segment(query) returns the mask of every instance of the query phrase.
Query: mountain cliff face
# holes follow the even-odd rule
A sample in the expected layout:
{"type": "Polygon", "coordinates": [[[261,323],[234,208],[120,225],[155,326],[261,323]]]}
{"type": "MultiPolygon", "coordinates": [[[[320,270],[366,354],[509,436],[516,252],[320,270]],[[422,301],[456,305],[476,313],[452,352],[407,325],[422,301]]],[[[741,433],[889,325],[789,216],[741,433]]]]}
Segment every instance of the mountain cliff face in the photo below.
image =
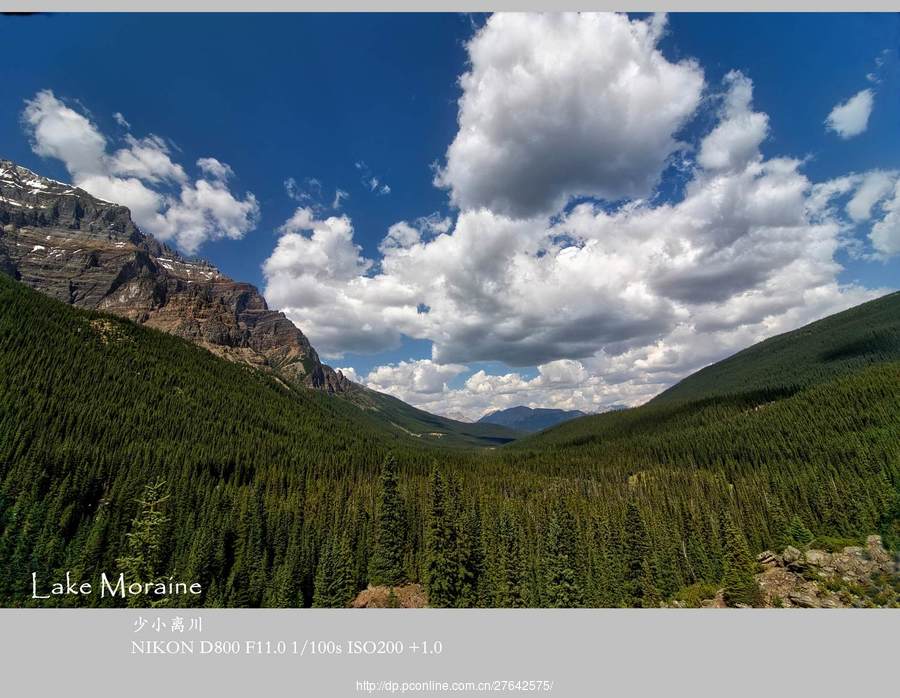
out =
{"type": "Polygon", "coordinates": [[[339,394],[351,390],[354,385],[341,374],[323,364],[305,336],[282,313],[271,310],[253,285],[232,280],[206,261],[188,259],[136,228],[127,208],[98,199],[79,189],[38,175],[7,160],[0,160],[0,271],[38,290],[72,305],[108,312],[189,340],[229,360],[274,370],[290,381],[339,394]]]}

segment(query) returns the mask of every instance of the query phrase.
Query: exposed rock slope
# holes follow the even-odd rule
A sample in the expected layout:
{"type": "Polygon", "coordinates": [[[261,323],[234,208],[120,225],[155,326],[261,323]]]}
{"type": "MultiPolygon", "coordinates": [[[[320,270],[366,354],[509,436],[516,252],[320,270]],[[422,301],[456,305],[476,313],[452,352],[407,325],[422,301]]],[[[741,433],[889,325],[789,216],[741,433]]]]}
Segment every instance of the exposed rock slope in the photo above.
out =
{"type": "Polygon", "coordinates": [[[427,608],[427,596],[422,585],[414,583],[393,587],[369,585],[367,589],[361,591],[349,605],[353,608],[427,608]]]}
{"type": "Polygon", "coordinates": [[[786,548],[780,555],[767,551],[757,557],[764,570],[757,577],[767,606],[816,608],[862,607],[871,606],[895,606],[900,604],[900,584],[896,559],[883,547],[881,537],[873,534],[867,538],[865,546],[849,546],[835,552],[813,549],[802,551],[793,547],[786,548]]]}
{"type": "Polygon", "coordinates": [[[38,175],[7,160],[0,160],[0,270],[44,293],[73,305],[105,311],[180,336],[231,360],[276,370],[289,380],[332,392],[345,392],[353,386],[343,375],[322,364],[305,336],[282,313],[270,310],[255,286],[230,279],[206,261],[186,259],[134,226],[127,208],[101,200],[80,189],[38,175]]]}

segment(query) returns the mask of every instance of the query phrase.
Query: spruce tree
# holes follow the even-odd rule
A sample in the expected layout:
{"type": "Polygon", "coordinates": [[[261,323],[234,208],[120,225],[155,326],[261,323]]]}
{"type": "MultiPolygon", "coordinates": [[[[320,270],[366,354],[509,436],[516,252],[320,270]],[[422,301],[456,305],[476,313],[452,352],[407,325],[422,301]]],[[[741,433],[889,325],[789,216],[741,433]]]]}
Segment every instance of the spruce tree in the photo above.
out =
{"type": "Polygon", "coordinates": [[[389,456],[384,462],[379,483],[379,496],[377,505],[376,526],[373,550],[369,565],[369,580],[371,584],[392,586],[402,583],[405,577],[403,565],[403,559],[405,543],[405,520],[402,501],[398,489],[398,469],[396,461],[393,456],[389,456]]]}
{"type": "Polygon", "coordinates": [[[525,606],[525,591],[526,577],[522,528],[518,523],[516,511],[505,505],[501,511],[493,554],[488,559],[492,570],[491,589],[491,604],[496,607],[509,607],[516,608],[525,606]]]}
{"type": "Polygon", "coordinates": [[[812,541],[814,537],[812,533],[805,525],[800,517],[795,515],[791,519],[786,531],[788,544],[803,548],[807,546],[812,541]]]}
{"type": "Polygon", "coordinates": [[[314,608],[327,608],[332,606],[332,600],[330,587],[333,576],[333,560],[330,547],[321,557],[316,569],[312,606],[314,608]]]}
{"type": "Polygon", "coordinates": [[[477,502],[459,516],[458,537],[457,545],[458,553],[458,589],[456,603],[458,607],[469,608],[479,606],[480,590],[484,569],[484,553],[482,539],[480,512],[477,502]]]}
{"type": "Polygon", "coordinates": [[[351,600],[355,590],[352,569],[352,554],[347,533],[346,532],[333,539],[327,547],[318,564],[314,584],[313,607],[326,608],[342,608],[347,606],[351,600]]]}
{"type": "MultiPolygon", "coordinates": [[[[153,483],[146,485],[142,497],[138,500],[139,512],[132,522],[131,529],[127,535],[126,553],[117,560],[119,568],[125,575],[126,584],[139,583],[155,583],[159,579],[160,551],[162,544],[162,532],[167,520],[166,515],[163,510],[168,495],[164,494],[165,482],[159,479],[153,483]]],[[[141,595],[128,595],[128,605],[132,607],[140,607],[146,602],[141,595]]],[[[168,596],[149,602],[153,606],[162,606],[169,602],[168,596]]]]}
{"type": "Polygon", "coordinates": [[[626,606],[641,606],[644,592],[648,585],[648,558],[651,552],[646,526],[637,506],[633,501],[629,501],[624,522],[623,553],[625,560],[625,576],[623,588],[623,600],[626,606]]]}
{"type": "Polygon", "coordinates": [[[789,525],[783,509],[777,497],[773,496],[771,498],[767,495],[766,499],[770,510],[770,528],[774,546],[777,550],[781,550],[791,543],[789,531],[789,525]]]}
{"type": "Polygon", "coordinates": [[[658,575],[657,567],[652,556],[648,555],[644,560],[643,567],[640,579],[640,589],[641,593],[640,604],[643,608],[658,608],[662,599],[662,595],[656,583],[656,579],[658,575]]]}
{"type": "Polygon", "coordinates": [[[544,594],[544,606],[560,608],[577,607],[583,605],[583,592],[577,569],[577,555],[575,539],[575,522],[569,511],[559,503],[554,508],[548,523],[542,560],[542,570],[544,594]]]}
{"type": "Polygon", "coordinates": [[[436,465],[432,471],[431,484],[431,496],[426,537],[425,564],[425,584],[430,607],[449,607],[455,605],[457,593],[458,571],[456,536],[454,525],[450,515],[446,494],[446,482],[436,465]]]}
{"type": "Polygon", "coordinates": [[[756,564],[751,556],[744,536],[730,515],[726,515],[723,534],[725,544],[724,557],[724,566],[725,570],[723,582],[725,602],[730,606],[742,605],[753,606],[760,606],[762,599],[760,588],[754,576],[756,571],[756,564]]]}

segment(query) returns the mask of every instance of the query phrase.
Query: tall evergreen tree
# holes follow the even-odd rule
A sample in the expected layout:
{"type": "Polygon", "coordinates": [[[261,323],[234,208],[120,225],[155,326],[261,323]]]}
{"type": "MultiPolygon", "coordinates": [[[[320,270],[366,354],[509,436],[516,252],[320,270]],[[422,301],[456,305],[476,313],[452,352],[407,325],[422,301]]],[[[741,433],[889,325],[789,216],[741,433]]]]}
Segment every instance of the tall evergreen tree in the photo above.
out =
{"type": "Polygon", "coordinates": [[[314,584],[313,607],[346,607],[352,599],[354,591],[353,565],[352,554],[348,535],[345,531],[330,542],[321,558],[318,565],[314,584]]]}
{"type": "Polygon", "coordinates": [[[562,504],[557,504],[553,509],[548,525],[542,558],[543,605],[547,607],[564,608],[577,607],[583,605],[583,591],[577,568],[577,555],[575,533],[575,521],[568,509],[562,504]]]}
{"type": "Polygon", "coordinates": [[[649,558],[651,550],[646,526],[638,508],[634,501],[629,501],[624,522],[623,553],[625,560],[625,575],[623,587],[623,600],[626,606],[642,606],[644,591],[649,588],[648,582],[652,583],[652,579],[648,579],[648,574],[652,574],[649,558]]]}
{"type": "MultiPolygon", "coordinates": [[[[125,575],[126,584],[139,583],[144,584],[157,582],[160,577],[160,550],[162,546],[162,532],[167,520],[163,507],[169,496],[164,491],[166,482],[158,480],[145,486],[142,497],[138,500],[139,512],[132,522],[131,529],[127,534],[127,544],[125,554],[117,560],[119,568],[125,575]]],[[[128,605],[134,607],[142,607],[147,602],[139,595],[128,595],[128,605]]],[[[149,602],[154,606],[162,606],[170,602],[169,596],[149,602]]]]}
{"type": "Polygon", "coordinates": [[[405,544],[405,520],[403,506],[398,487],[398,467],[394,456],[389,456],[384,462],[380,476],[375,537],[372,555],[369,566],[369,581],[374,585],[397,585],[404,581],[405,577],[403,561],[405,544]]]}
{"type": "Polygon", "coordinates": [[[438,468],[434,466],[431,478],[431,495],[426,536],[425,565],[425,583],[429,605],[433,607],[447,607],[455,605],[458,588],[458,569],[455,523],[451,517],[448,504],[445,480],[438,468]]]}
{"type": "Polygon", "coordinates": [[[742,605],[753,606],[759,606],[762,600],[760,587],[755,578],[756,564],[750,554],[745,538],[731,516],[726,515],[724,525],[723,536],[725,544],[724,575],[723,584],[725,601],[730,606],[742,605]]]}
{"type": "Polygon", "coordinates": [[[456,603],[460,608],[476,607],[481,605],[481,588],[483,584],[484,566],[484,553],[481,528],[480,509],[476,500],[474,504],[458,516],[458,586],[456,603]]]}

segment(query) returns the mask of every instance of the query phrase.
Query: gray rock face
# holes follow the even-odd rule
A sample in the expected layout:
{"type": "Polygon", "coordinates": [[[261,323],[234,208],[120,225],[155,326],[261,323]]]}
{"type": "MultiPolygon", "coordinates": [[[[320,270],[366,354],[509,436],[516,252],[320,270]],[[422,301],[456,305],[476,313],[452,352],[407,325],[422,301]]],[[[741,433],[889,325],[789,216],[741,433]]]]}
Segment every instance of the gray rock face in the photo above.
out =
{"type": "Polygon", "coordinates": [[[808,608],[833,608],[880,605],[895,606],[900,602],[893,585],[884,583],[884,578],[896,578],[898,571],[896,561],[883,546],[880,536],[872,535],[867,538],[866,547],[849,546],[835,552],[813,549],[802,551],[789,545],[780,555],[768,550],[756,557],[764,569],[756,577],[762,591],[766,605],[808,608]]]}
{"type": "Polygon", "coordinates": [[[812,593],[806,593],[803,591],[791,591],[788,595],[788,599],[794,606],[802,608],[816,608],[821,607],[819,602],[812,593]]]}
{"type": "Polygon", "coordinates": [[[346,392],[354,385],[340,373],[323,364],[305,336],[282,313],[270,310],[261,294],[252,285],[231,280],[206,261],[188,259],[137,229],[127,208],[101,200],[80,189],[38,175],[7,160],[0,160],[0,271],[38,290],[71,305],[109,312],[189,340],[225,358],[278,372],[288,380],[331,392],[346,392]]]}

